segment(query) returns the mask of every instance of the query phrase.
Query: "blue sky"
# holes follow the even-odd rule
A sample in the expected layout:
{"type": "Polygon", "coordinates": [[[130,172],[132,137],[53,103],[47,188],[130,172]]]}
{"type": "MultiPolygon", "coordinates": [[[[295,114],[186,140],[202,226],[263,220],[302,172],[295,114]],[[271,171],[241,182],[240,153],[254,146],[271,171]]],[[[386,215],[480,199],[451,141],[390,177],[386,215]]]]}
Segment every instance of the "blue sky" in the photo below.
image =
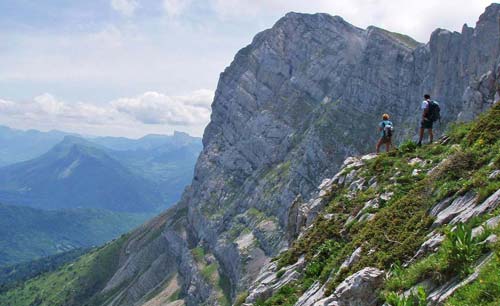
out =
{"type": "Polygon", "coordinates": [[[0,106],[0,123],[21,129],[34,128],[45,130],[56,129],[90,134],[138,137],[150,133],[170,133],[176,129],[200,136],[209,119],[210,105],[220,72],[229,65],[236,51],[248,44],[256,33],[271,26],[288,11],[324,12],[339,16],[360,27],[375,25],[410,35],[426,43],[432,30],[438,27],[459,31],[464,23],[473,24],[491,1],[473,0],[416,1],[364,0],[157,0],[96,0],[78,1],[56,0],[0,0],[0,106]]]}

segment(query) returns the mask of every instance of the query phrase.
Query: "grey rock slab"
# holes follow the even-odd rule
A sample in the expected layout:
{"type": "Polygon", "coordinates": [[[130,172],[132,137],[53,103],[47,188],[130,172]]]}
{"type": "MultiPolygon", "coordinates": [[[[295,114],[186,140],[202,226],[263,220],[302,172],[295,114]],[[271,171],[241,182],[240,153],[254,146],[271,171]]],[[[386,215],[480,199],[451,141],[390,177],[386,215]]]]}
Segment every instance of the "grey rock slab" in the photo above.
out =
{"type": "Polygon", "coordinates": [[[444,240],[445,236],[439,233],[434,233],[431,237],[422,244],[419,249],[411,260],[411,262],[413,262],[417,259],[421,258],[427,254],[431,252],[436,252],[444,240]]]}
{"type": "Polygon", "coordinates": [[[244,303],[254,303],[258,300],[268,298],[275,292],[282,287],[292,282],[297,280],[301,277],[303,269],[305,265],[305,260],[302,255],[296,263],[290,266],[283,268],[284,272],[279,278],[276,270],[277,268],[276,263],[272,263],[265,267],[263,269],[257,279],[249,290],[249,294],[244,303]]]}
{"type": "Polygon", "coordinates": [[[500,175],[500,170],[495,170],[487,177],[491,180],[497,179],[500,175]]]}
{"type": "Polygon", "coordinates": [[[355,179],[357,175],[358,170],[353,170],[347,174],[345,180],[345,185],[348,185],[352,183],[355,179]]]}
{"type": "Polygon", "coordinates": [[[480,235],[484,232],[484,228],[494,229],[494,228],[500,224],[500,216],[496,216],[489,219],[479,226],[475,227],[472,231],[472,236],[475,237],[479,236],[480,235]]]}
{"type": "Polygon", "coordinates": [[[394,193],[392,192],[386,192],[384,193],[379,196],[381,200],[388,201],[393,197],[394,193]]]}
{"type": "Polygon", "coordinates": [[[453,200],[453,198],[451,197],[449,197],[442,200],[432,207],[429,213],[431,216],[435,217],[442,211],[447,207],[450,205],[453,200]]]}
{"type": "Polygon", "coordinates": [[[313,305],[318,301],[323,298],[324,294],[324,287],[317,281],[313,283],[310,288],[303,293],[295,304],[295,306],[309,306],[313,305]]]}
{"type": "Polygon", "coordinates": [[[339,272],[343,270],[347,269],[358,262],[361,258],[362,251],[362,247],[358,247],[351,255],[351,256],[342,263],[339,269],[339,272]]]}
{"type": "Polygon", "coordinates": [[[461,222],[465,222],[473,217],[488,213],[492,211],[497,208],[500,204],[500,189],[493,194],[487,198],[484,202],[477,206],[473,207],[469,207],[465,210],[464,210],[449,223],[454,224],[461,222]]]}
{"type": "Polygon", "coordinates": [[[438,212],[435,210],[430,210],[437,212],[436,218],[433,224],[433,228],[439,226],[449,222],[464,212],[471,211],[474,207],[476,203],[477,199],[477,195],[473,192],[467,192],[466,194],[457,198],[449,205],[447,207],[441,206],[442,209],[438,212]]]}
{"type": "Polygon", "coordinates": [[[361,178],[357,180],[353,182],[352,182],[348,188],[351,191],[360,191],[366,189],[365,186],[365,179],[363,178],[361,178]]]}
{"type": "Polygon", "coordinates": [[[358,222],[370,221],[374,219],[375,218],[375,214],[370,213],[366,213],[364,214],[359,218],[358,222]]]}
{"type": "Polygon", "coordinates": [[[412,159],[407,163],[412,166],[419,165],[419,166],[423,164],[424,162],[425,161],[417,157],[416,157],[412,159]]]}
{"type": "Polygon", "coordinates": [[[378,299],[377,290],[382,286],[384,279],[384,271],[371,267],[367,267],[346,278],[342,283],[337,286],[333,295],[335,298],[339,306],[346,306],[365,305],[367,306],[376,305],[378,299]]]}
{"type": "Polygon", "coordinates": [[[337,302],[335,297],[329,296],[331,297],[326,297],[314,303],[314,306],[339,306],[338,302],[337,302]]]}
{"type": "Polygon", "coordinates": [[[362,161],[366,161],[371,160],[377,157],[378,155],[374,153],[370,153],[372,154],[363,155],[361,158],[362,161]]]}

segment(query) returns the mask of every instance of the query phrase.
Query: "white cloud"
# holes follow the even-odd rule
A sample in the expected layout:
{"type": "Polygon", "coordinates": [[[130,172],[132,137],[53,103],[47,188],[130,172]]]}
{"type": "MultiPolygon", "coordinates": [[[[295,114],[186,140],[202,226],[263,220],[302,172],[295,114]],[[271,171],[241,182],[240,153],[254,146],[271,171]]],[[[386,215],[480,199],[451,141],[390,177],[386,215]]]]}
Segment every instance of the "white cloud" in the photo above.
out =
{"type": "Polygon", "coordinates": [[[131,98],[122,98],[112,102],[111,105],[118,111],[129,115],[136,120],[146,124],[159,124],[182,125],[195,125],[201,122],[208,123],[210,112],[210,104],[213,98],[213,92],[206,90],[194,92],[191,96],[169,96],[155,92],[147,92],[139,96],[131,98]]]}
{"type": "Polygon", "coordinates": [[[137,8],[139,6],[137,1],[135,0],[111,0],[111,7],[115,10],[126,16],[132,16],[137,8]]]}
{"type": "Polygon", "coordinates": [[[103,104],[98,105],[84,102],[70,103],[62,101],[48,93],[35,97],[31,101],[17,102],[0,99],[0,124],[5,124],[17,128],[37,128],[43,130],[57,129],[85,134],[108,135],[139,137],[149,133],[166,133],[175,130],[181,130],[200,137],[209,120],[210,114],[210,106],[214,93],[209,90],[198,90],[189,94],[180,96],[170,96],[156,92],[148,92],[134,97],[122,98],[103,104]]]}
{"type": "Polygon", "coordinates": [[[434,29],[438,27],[459,31],[464,23],[474,25],[478,17],[491,2],[491,0],[445,0],[441,1],[429,0],[416,1],[412,0],[351,0],[347,1],[317,0],[313,1],[301,0],[209,0],[213,9],[221,19],[260,19],[264,16],[278,18],[287,12],[291,11],[311,13],[322,12],[340,16],[356,26],[365,27],[373,25],[412,36],[425,43],[434,29]]]}
{"type": "Polygon", "coordinates": [[[163,6],[165,10],[165,11],[169,17],[174,17],[179,16],[185,12],[189,6],[191,2],[191,0],[163,0],[163,6]]]}
{"type": "Polygon", "coordinates": [[[53,96],[47,93],[41,95],[34,98],[34,104],[33,106],[37,107],[42,112],[45,114],[52,115],[64,114],[65,110],[67,110],[67,107],[63,102],[59,101],[53,96]]]}

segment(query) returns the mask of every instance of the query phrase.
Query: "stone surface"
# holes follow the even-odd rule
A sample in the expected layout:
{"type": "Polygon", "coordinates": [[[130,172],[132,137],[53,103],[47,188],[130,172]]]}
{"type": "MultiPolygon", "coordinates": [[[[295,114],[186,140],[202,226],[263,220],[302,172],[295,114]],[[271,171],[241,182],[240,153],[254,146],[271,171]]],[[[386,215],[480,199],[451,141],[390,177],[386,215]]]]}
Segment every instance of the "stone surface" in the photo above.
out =
{"type": "Polygon", "coordinates": [[[497,179],[500,175],[500,170],[495,170],[487,177],[491,180],[497,179]]]}
{"type": "Polygon", "coordinates": [[[431,209],[431,215],[435,214],[436,218],[433,224],[434,227],[444,224],[449,222],[461,214],[471,210],[475,207],[477,200],[477,196],[473,192],[469,192],[464,195],[457,198],[447,206],[445,206],[441,203],[438,204],[439,209],[435,207],[436,208],[431,209]]]}
{"type": "Polygon", "coordinates": [[[304,292],[295,305],[296,306],[307,306],[316,305],[316,304],[319,300],[323,299],[324,293],[324,288],[319,282],[315,282],[305,293],[304,292]]]}
{"type": "Polygon", "coordinates": [[[333,295],[339,306],[349,306],[364,305],[368,306],[377,304],[378,297],[377,290],[383,283],[384,277],[384,272],[375,268],[367,267],[346,278],[342,283],[337,286],[333,295]]]}
{"type": "Polygon", "coordinates": [[[339,271],[341,271],[347,269],[358,262],[361,257],[362,249],[363,248],[359,247],[351,254],[351,256],[342,263],[339,269],[339,271]]]}
{"type": "Polygon", "coordinates": [[[445,238],[445,236],[439,233],[432,233],[431,237],[423,243],[419,249],[411,260],[411,262],[413,262],[431,252],[436,252],[441,245],[445,238]]]}
{"type": "Polygon", "coordinates": [[[305,265],[305,260],[302,256],[295,264],[287,267],[282,270],[282,274],[279,278],[276,269],[276,264],[274,263],[263,269],[261,275],[256,280],[253,285],[248,291],[249,293],[244,303],[251,304],[256,302],[256,301],[265,299],[269,297],[280,288],[294,281],[298,280],[305,265]]]}
{"type": "Polygon", "coordinates": [[[412,159],[407,163],[410,165],[414,166],[418,165],[419,166],[423,164],[424,162],[425,161],[417,157],[416,157],[412,159]]]}
{"type": "Polygon", "coordinates": [[[480,235],[484,232],[484,228],[493,229],[500,224],[500,216],[497,216],[493,217],[484,222],[483,223],[482,225],[478,226],[472,230],[472,236],[475,237],[479,236],[480,235]]]}
{"type": "Polygon", "coordinates": [[[450,223],[454,224],[467,221],[473,217],[488,213],[492,211],[497,208],[500,204],[500,189],[493,194],[489,197],[481,204],[477,206],[471,208],[464,211],[454,218],[450,223]]]}

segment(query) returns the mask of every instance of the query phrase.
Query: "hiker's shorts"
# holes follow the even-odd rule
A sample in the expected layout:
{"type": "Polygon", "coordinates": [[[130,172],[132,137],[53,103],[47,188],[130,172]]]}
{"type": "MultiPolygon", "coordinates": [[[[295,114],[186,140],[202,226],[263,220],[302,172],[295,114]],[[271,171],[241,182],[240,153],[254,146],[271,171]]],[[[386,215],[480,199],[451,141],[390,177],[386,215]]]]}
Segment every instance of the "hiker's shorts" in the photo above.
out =
{"type": "Polygon", "coordinates": [[[391,137],[387,137],[383,136],[380,139],[380,143],[382,144],[391,143],[392,141],[391,137]]]}
{"type": "Polygon", "coordinates": [[[421,128],[426,129],[432,129],[433,127],[433,122],[430,120],[422,120],[421,123],[421,128]]]}

